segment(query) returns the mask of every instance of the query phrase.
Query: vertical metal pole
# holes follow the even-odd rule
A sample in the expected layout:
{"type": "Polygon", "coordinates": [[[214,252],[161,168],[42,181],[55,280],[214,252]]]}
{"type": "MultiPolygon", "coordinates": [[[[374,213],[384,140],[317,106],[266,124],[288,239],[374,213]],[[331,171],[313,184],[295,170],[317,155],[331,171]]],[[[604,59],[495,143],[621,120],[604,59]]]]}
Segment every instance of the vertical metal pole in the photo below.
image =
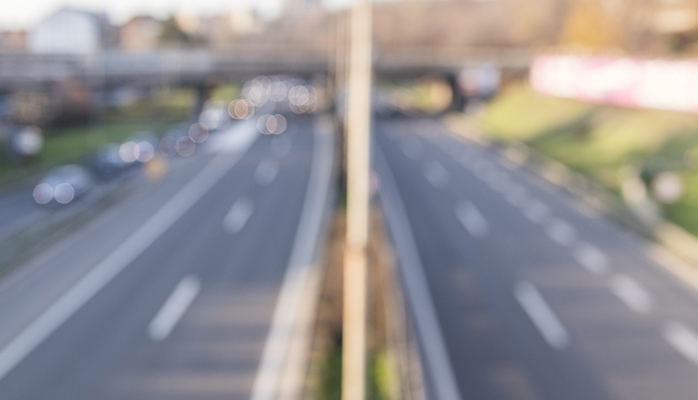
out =
{"type": "Polygon", "coordinates": [[[347,105],[345,125],[347,145],[347,219],[346,244],[344,260],[344,301],[342,395],[342,400],[365,400],[366,379],[367,263],[366,254],[369,228],[370,129],[371,119],[372,29],[371,22],[371,4],[369,0],[358,0],[351,12],[347,105]]]}

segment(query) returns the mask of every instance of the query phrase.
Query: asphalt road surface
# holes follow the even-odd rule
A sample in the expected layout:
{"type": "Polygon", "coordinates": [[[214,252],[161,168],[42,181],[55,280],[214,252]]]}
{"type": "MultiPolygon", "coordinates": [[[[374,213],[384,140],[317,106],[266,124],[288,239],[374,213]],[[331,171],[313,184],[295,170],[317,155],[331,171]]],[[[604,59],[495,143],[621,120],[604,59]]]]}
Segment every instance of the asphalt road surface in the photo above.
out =
{"type": "Polygon", "coordinates": [[[213,138],[183,168],[144,188],[0,281],[0,399],[256,399],[276,399],[282,376],[292,363],[288,360],[297,330],[295,322],[301,315],[314,274],[311,265],[322,229],[329,190],[334,138],[309,118],[289,118],[288,129],[281,135],[259,135],[252,120],[242,122],[213,138]]]}
{"type": "Polygon", "coordinates": [[[618,399],[698,399],[698,299],[695,292],[655,262],[646,243],[601,218],[569,196],[513,164],[505,162],[489,150],[448,134],[443,126],[429,119],[391,119],[376,121],[376,167],[381,177],[381,198],[399,258],[403,283],[420,341],[420,347],[429,390],[434,399],[618,399]]]}
{"type": "Polygon", "coordinates": [[[32,194],[33,187],[28,186],[14,192],[3,195],[0,199],[0,240],[10,235],[30,223],[38,219],[47,213],[47,210],[37,205],[33,199],[32,194]]]}

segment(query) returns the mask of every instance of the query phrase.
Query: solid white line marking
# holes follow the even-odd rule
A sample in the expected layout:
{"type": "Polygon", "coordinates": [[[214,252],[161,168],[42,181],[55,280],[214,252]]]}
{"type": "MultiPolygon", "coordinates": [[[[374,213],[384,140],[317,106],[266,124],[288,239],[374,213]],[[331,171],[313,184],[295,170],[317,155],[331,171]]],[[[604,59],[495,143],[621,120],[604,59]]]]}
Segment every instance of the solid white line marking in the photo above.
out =
{"type": "Polygon", "coordinates": [[[238,146],[234,157],[227,153],[233,147],[227,148],[215,157],[159,210],[104,259],[64,294],[50,307],[5,347],[0,352],[0,379],[4,378],[9,372],[105,286],[131,263],[173,225],[219,181],[237,162],[258,136],[253,123],[234,125],[233,130],[237,130],[238,146]]]}
{"type": "Polygon", "coordinates": [[[546,222],[548,218],[550,213],[548,208],[545,204],[540,201],[536,199],[532,199],[525,207],[523,211],[524,216],[531,221],[538,224],[542,224],[546,222]]]}
{"type": "Polygon", "coordinates": [[[600,275],[607,273],[609,269],[608,264],[608,259],[606,255],[595,247],[586,243],[581,243],[573,250],[573,256],[580,265],[593,274],[600,275]]]}
{"type": "Polygon", "coordinates": [[[672,347],[693,364],[698,365],[698,335],[691,329],[682,323],[674,321],[670,321],[663,326],[662,330],[662,334],[664,338],[672,347]]]}
{"type": "Polygon", "coordinates": [[[484,238],[488,234],[490,229],[489,224],[486,220],[474,205],[466,201],[464,201],[459,203],[456,209],[456,215],[469,233],[476,238],[484,238]]]}
{"type": "Polygon", "coordinates": [[[418,159],[421,155],[423,151],[423,146],[421,142],[417,139],[413,137],[410,137],[403,140],[400,145],[402,152],[409,158],[413,160],[418,159]]]}
{"type": "Polygon", "coordinates": [[[291,141],[291,137],[287,135],[281,135],[276,137],[271,141],[270,148],[272,154],[280,158],[285,157],[290,151],[292,147],[291,141]]]}
{"type": "Polygon", "coordinates": [[[556,243],[563,246],[571,246],[576,239],[576,233],[573,227],[566,222],[561,220],[555,220],[548,224],[545,230],[546,234],[556,243]]]}
{"type": "Polygon", "coordinates": [[[254,206],[250,198],[244,197],[236,201],[224,218],[222,226],[225,232],[231,234],[235,234],[241,231],[252,214],[254,206]]]}
{"type": "Polygon", "coordinates": [[[568,346],[570,341],[569,335],[567,331],[534,285],[526,281],[522,281],[517,284],[514,289],[514,295],[521,306],[545,340],[550,346],[558,350],[562,350],[568,346]]]}
{"type": "Polygon", "coordinates": [[[448,186],[450,179],[449,173],[447,171],[441,164],[435,161],[430,161],[425,164],[423,171],[424,175],[431,185],[438,189],[442,189],[448,186]]]}
{"type": "Polygon", "coordinates": [[[268,185],[274,180],[277,175],[279,171],[279,163],[275,159],[271,158],[266,158],[261,161],[255,171],[255,179],[259,185],[264,186],[268,185]]]}
{"type": "Polygon", "coordinates": [[[646,313],[651,311],[653,307],[653,301],[650,295],[639,282],[625,275],[616,275],[611,278],[610,283],[611,290],[624,304],[637,313],[646,313]]]}
{"type": "Polygon", "coordinates": [[[261,360],[257,370],[250,398],[252,400],[272,400],[280,398],[282,394],[278,392],[283,370],[286,362],[295,362],[287,358],[300,309],[311,272],[317,267],[313,263],[313,256],[319,239],[329,193],[332,174],[333,150],[333,132],[320,131],[317,127],[314,137],[315,143],[310,177],[300,218],[284,278],[276,303],[269,331],[267,335],[261,360]]]}
{"type": "Polygon", "coordinates": [[[390,231],[392,233],[401,271],[405,281],[405,292],[414,313],[415,323],[423,350],[426,370],[432,379],[436,399],[461,399],[436,311],[423,267],[405,209],[400,197],[393,177],[382,153],[378,150],[378,162],[383,184],[380,192],[381,200],[385,202],[385,211],[390,231]]]}
{"type": "Polygon", "coordinates": [[[147,333],[151,340],[158,342],[166,339],[199,293],[201,284],[199,278],[194,275],[186,275],[178,284],[148,326],[147,333]]]}

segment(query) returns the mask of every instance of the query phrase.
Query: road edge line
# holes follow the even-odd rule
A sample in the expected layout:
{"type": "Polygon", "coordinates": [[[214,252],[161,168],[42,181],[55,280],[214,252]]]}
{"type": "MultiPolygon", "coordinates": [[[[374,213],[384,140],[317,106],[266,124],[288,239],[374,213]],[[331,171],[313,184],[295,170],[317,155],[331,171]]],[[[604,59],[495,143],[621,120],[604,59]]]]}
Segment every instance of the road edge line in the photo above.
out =
{"type": "Polygon", "coordinates": [[[460,394],[446,346],[441,326],[436,315],[436,310],[421,260],[416,247],[416,243],[411,229],[405,208],[400,199],[396,183],[385,158],[379,146],[374,146],[377,165],[382,177],[380,197],[399,261],[400,269],[409,302],[415,318],[415,322],[431,378],[437,399],[461,399],[460,394]]]}
{"type": "MultiPolygon", "coordinates": [[[[334,138],[332,133],[316,130],[314,136],[315,148],[313,153],[312,168],[302,210],[291,253],[284,278],[275,306],[271,324],[265,342],[261,360],[257,370],[250,395],[250,400],[273,400],[280,397],[281,384],[284,378],[284,372],[289,370],[286,364],[290,352],[298,314],[303,302],[304,289],[311,283],[312,275],[317,272],[318,263],[314,262],[322,226],[326,218],[326,209],[333,169],[334,149],[334,138]]],[[[301,364],[294,373],[303,368],[301,364]]]]}
{"type": "MultiPolygon", "coordinates": [[[[234,154],[220,153],[211,160],[166,203],[153,215],[79,280],[64,293],[48,308],[0,350],[0,381],[9,373],[113,279],[128,266],[173,225],[217,183],[230,170],[252,145],[259,135],[255,135],[234,154]]],[[[244,127],[253,128],[248,124],[240,126],[240,130],[244,127]]]]}

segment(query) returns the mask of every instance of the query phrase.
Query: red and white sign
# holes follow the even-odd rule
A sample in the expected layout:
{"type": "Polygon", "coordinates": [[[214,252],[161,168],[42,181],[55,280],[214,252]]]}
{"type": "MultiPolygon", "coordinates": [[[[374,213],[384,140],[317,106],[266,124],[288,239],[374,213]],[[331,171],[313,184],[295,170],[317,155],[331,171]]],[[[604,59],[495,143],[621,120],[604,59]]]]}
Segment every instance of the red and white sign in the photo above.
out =
{"type": "Polygon", "coordinates": [[[651,108],[698,113],[698,60],[682,60],[638,59],[626,57],[558,55],[543,55],[535,58],[531,66],[530,81],[533,88],[543,94],[574,99],[589,102],[630,107],[651,108]]]}

